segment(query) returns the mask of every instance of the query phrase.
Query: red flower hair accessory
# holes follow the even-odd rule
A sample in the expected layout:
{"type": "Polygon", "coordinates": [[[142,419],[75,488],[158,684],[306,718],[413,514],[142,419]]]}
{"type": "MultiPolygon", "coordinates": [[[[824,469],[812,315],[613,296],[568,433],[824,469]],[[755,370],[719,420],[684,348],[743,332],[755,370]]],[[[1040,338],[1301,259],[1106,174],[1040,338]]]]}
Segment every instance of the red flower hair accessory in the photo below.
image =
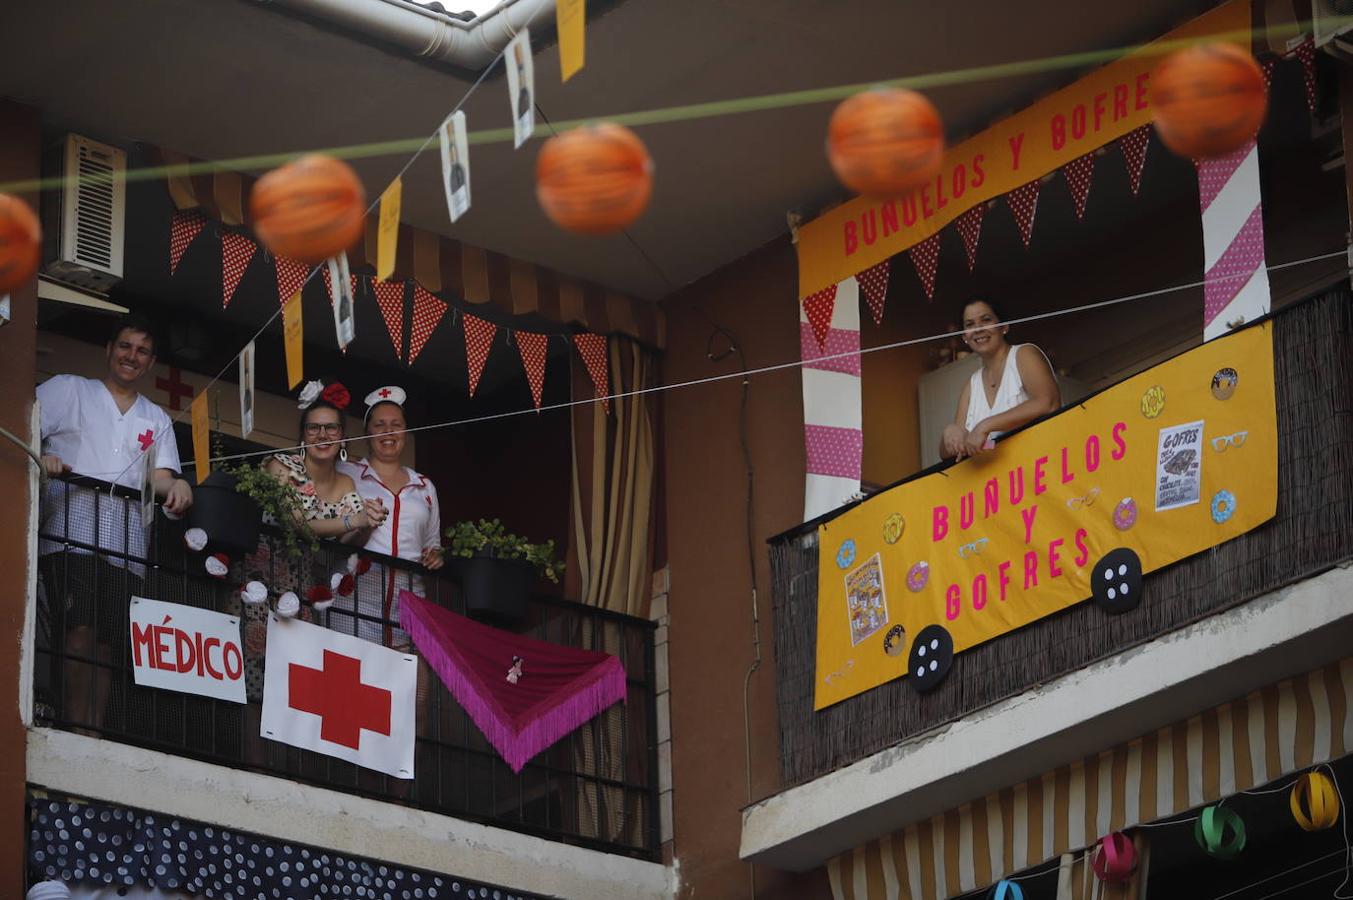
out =
{"type": "Polygon", "coordinates": [[[324,388],[320,396],[324,400],[332,404],[340,410],[346,410],[351,401],[350,393],[346,387],[339,382],[333,382],[324,388]]]}

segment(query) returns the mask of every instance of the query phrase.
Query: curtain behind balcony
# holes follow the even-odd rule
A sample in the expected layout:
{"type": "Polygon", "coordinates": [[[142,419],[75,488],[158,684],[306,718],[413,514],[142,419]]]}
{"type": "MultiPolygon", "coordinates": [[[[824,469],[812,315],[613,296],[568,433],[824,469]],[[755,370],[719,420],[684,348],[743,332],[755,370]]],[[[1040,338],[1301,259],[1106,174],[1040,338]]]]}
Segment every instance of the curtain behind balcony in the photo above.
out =
{"type": "MultiPolygon", "coordinates": [[[[572,531],[568,557],[570,594],[589,605],[634,616],[647,617],[651,582],[650,564],[655,465],[652,394],[612,399],[609,415],[598,402],[573,408],[572,531]]],[[[573,749],[579,769],[603,778],[633,782],[647,767],[646,711],[639,696],[627,708],[613,707],[576,732],[573,749]]],[[[578,824],[583,833],[603,840],[639,842],[647,818],[639,794],[581,782],[576,793],[578,824]]],[[[610,394],[622,394],[654,385],[655,354],[628,337],[613,336],[608,339],[610,394]]],[[[617,655],[627,662],[644,648],[623,646],[620,627],[598,618],[584,623],[583,645],[617,655]]],[[[573,397],[590,397],[593,387],[582,366],[575,366],[573,397]]]]}

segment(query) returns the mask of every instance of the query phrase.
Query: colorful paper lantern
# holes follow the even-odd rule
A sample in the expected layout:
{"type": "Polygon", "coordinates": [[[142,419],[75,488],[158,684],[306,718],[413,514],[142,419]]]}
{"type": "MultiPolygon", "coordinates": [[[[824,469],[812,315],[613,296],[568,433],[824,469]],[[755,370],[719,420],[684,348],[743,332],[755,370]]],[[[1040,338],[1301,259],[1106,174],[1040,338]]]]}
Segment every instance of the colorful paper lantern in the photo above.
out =
{"type": "Polygon", "coordinates": [[[995,884],[988,893],[989,900],[1024,900],[1024,896],[1020,887],[1017,883],[1009,880],[1002,879],[995,884]]]}
{"type": "Polygon", "coordinates": [[[622,230],[634,222],[646,209],[653,186],[653,163],[643,142],[629,128],[611,123],[602,123],[573,129],[546,140],[537,159],[536,176],[538,201],[548,217],[562,229],[583,234],[607,234],[622,230]]]}
{"type": "Polygon", "coordinates": [[[1195,825],[1195,839],[1201,849],[1215,858],[1223,860],[1233,860],[1245,846],[1246,834],[1244,824],[1238,814],[1227,808],[1214,806],[1203,809],[1195,825]]]}
{"type": "Polygon", "coordinates": [[[364,235],[366,204],[364,188],[353,170],[345,162],[320,154],[309,154],[271,171],[256,182],[250,195],[250,211],[254,230],[261,243],[276,256],[292,258],[313,265],[352,247],[364,235]]]}
{"type": "Polygon", "coordinates": [[[900,196],[934,179],[940,171],[945,145],[943,126],[936,108],[922,94],[903,88],[876,88],[853,95],[837,106],[830,119],[827,142],[828,160],[840,183],[857,193],[885,197],[900,196]]]}
{"type": "Polygon", "coordinates": [[[41,229],[39,220],[29,205],[19,198],[6,194],[0,194],[0,294],[8,293],[25,285],[35,274],[40,261],[41,249],[41,229]]]}
{"type": "Polygon", "coordinates": [[[1294,785],[1290,794],[1290,807],[1293,817],[1304,831],[1311,832],[1328,829],[1336,825],[1340,815],[1340,806],[1337,789],[1330,777],[1318,771],[1312,771],[1301,776],[1294,785]]]}
{"type": "Polygon", "coordinates": [[[1092,859],[1092,867],[1097,877],[1102,881],[1109,883],[1119,883],[1127,881],[1132,877],[1137,865],[1137,856],[1135,847],[1131,839],[1123,832],[1112,832],[1101,839],[1092,859]]]}

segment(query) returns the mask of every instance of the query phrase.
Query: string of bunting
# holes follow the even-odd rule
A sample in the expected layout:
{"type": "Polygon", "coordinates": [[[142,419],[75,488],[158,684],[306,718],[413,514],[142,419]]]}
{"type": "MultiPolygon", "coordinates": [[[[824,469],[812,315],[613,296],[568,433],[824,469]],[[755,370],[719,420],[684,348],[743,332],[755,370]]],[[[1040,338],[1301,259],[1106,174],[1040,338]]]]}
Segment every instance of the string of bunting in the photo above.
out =
{"type": "MultiPolygon", "coordinates": [[[[351,274],[350,279],[353,297],[364,296],[363,285],[368,284],[385,324],[397,359],[412,367],[451,307],[416,281],[383,281],[367,274],[351,274]],[[413,296],[410,338],[406,354],[403,339],[406,288],[413,285],[413,296]]],[[[218,232],[221,245],[223,308],[227,309],[259,247],[249,236],[222,227],[218,232]]],[[[609,412],[609,372],[605,336],[586,332],[568,336],[583,362],[605,411],[609,412]]],[[[498,326],[471,314],[463,314],[469,381],[469,396],[474,397],[498,326]]],[[[548,335],[511,329],[536,407],[541,407],[548,335]]],[[[206,231],[204,217],[196,213],[174,212],[171,224],[170,265],[174,273],[186,250],[206,231]]],[[[301,289],[310,273],[310,267],[296,260],[273,256],[272,262],[280,304],[301,289]]],[[[320,269],[327,295],[333,295],[330,273],[326,267],[320,269]]]]}
{"type": "MultiPolygon", "coordinates": [[[[1309,35],[1285,54],[1268,56],[1261,61],[1262,71],[1269,82],[1278,63],[1293,60],[1301,63],[1306,101],[1311,115],[1315,115],[1318,96],[1315,45],[1309,35]]],[[[1083,220],[1095,170],[1096,157],[1107,151],[1101,147],[1069,162],[1060,169],[1071,195],[1077,220],[1083,220]]],[[[1115,141],[1120,151],[1133,196],[1139,193],[1153,126],[1147,123],[1115,141]]],[[[1039,195],[1044,178],[1031,181],[1005,195],[1025,247],[1031,243],[1039,195]]],[[[939,246],[941,231],[913,246],[907,251],[928,300],[933,300],[939,260],[939,246]]],[[[977,204],[954,220],[953,225],[962,240],[969,270],[975,269],[983,221],[993,202],[977,204]]],[[[874,322],[881,325],[887,288],[888,260],[856,275],[874,322]]],[[[835,297],[834,285],[807,297],[802,302],[820,347],[824,346],[835,297]]]]}

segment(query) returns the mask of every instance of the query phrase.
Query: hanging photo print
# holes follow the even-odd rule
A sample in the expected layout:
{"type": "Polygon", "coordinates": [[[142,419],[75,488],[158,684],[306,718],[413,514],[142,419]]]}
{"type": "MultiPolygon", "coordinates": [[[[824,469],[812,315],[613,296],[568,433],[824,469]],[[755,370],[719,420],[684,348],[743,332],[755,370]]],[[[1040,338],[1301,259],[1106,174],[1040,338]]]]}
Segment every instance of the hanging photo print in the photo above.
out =
{"type": "Polygon", "coordinates": [[[471,202],[469,161],[465,114],[457,109],[443,125],[439,132],[442,178],[450,220],[454,223],[469,210],[471,202]]]}
{"type": "Polygon", "coordinates": [[[255,343],[251,340],[244,348],[239,357],[239,375],[241,438],[247,438],[253,429],[254,389],[254,359],[255,343]]]}
{"type": "Polygon", "coordinates": [[[355,337],[355,324],[352,285],[346,253],[327,259],[331,297],[337,340],[340,348],[345,350],[355,337]]]}
{"type": "Polygon", "coordinates": [[[534,82],[529,30],[524,27],[506,47],[504,52],[507,70],[508,87],[513,117],[514,139],[514,148],[518,148],[529,139],[533,132],[534,82]]]}

